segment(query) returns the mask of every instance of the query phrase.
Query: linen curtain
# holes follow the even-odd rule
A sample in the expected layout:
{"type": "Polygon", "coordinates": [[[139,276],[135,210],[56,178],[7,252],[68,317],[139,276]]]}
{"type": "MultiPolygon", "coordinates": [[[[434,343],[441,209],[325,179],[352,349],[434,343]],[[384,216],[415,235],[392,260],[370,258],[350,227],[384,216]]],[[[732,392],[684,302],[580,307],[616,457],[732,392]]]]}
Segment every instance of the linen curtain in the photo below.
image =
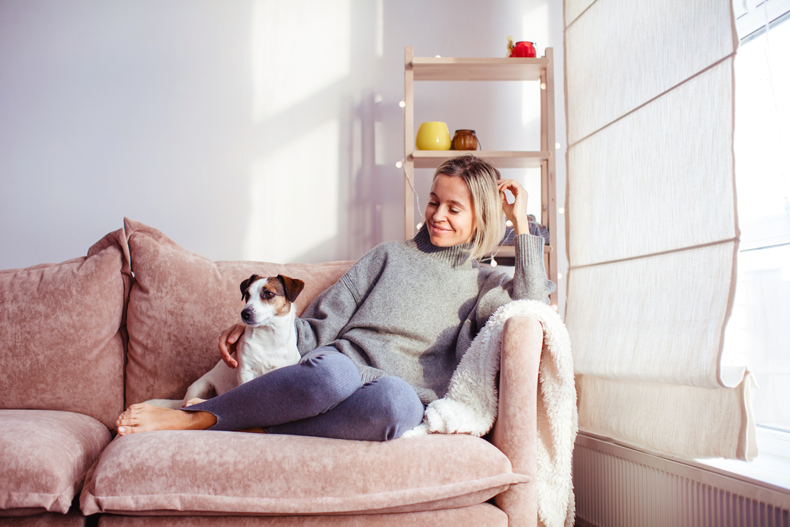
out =
{"type": "Polygon", "coordinates": [[[736,210],[733,150],[734,95],[733,62],[738,42],[730,0],[641,0],[565,0],[565,58],[568,180],[566,202],[569,269],[566,320],[573,344],[579,403],[579,428],[640,447],[682,457],[717,457],[749,459],[757,454],[748,394],[753,382],[745,369],[726,370],[720,366],[724,334],[734,295],[739,234],[736,210]]]}

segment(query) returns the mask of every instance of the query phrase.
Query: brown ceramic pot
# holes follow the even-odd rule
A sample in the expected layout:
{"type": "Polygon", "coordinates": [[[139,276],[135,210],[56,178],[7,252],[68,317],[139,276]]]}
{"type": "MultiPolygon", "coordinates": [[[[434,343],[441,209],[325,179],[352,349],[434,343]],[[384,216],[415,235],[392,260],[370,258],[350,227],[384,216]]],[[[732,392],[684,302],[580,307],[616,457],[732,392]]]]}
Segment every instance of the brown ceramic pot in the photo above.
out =
{"type": "Polygon", "coordinates": [[[478,146],[478,141],[474,130],[456,130],[452,142],[452,150],[477,150],[478,146]]]}

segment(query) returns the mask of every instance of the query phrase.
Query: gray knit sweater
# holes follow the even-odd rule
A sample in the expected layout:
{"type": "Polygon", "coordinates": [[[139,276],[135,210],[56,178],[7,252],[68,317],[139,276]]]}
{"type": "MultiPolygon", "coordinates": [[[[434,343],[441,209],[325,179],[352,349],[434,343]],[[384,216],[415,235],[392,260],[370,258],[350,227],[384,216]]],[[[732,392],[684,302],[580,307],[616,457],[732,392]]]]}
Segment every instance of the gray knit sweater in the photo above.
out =
{"type": "Polygon", "coordinates": [[[543,264],[543,238],[524,233],[515,238],[515,271],[513,280],[487,266],[480,266],[470,255],[471,244],[442,248],[432,244],[424,226],[411,241],[382,243],[366,254],[335,284],[323,292],[296,321],[299,349],[302,355],[320,346],[332,345],[357,363],[364,383],[388,375],[398,376],[414,387],[425,405],[444,396],[453,373],[475,336],[498,307],[512,300],[525,299],[548,301],[547,295],[555,290],[555,284],[547,279],[543,264]]]}

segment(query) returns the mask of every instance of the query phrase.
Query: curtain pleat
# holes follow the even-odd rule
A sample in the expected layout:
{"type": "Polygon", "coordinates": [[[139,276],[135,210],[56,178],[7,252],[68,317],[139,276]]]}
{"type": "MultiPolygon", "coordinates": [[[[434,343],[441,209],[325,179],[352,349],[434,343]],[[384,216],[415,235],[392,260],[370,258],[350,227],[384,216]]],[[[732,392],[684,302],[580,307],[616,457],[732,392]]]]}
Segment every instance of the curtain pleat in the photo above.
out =
{"type": "Polygon", "coordinates": [[[748,373],[735,389],[711,389],[646,382],[615,380],[586,375],[577,375],[577,391],[580,400],[579,417],[580,428],[598,435],[619,439],[636,446],[675,456],[687,458],[703,458],[718,457],[730,459],[753,459],[757,454],[753,417],[750,411],[749,395],[755,384],[748,373]]]}
{"type": "Polygon", "coordinates": [[[732,309],[739,239],[734,180],[733,145],[734,99],[733,60],[737,42],[730,0],[669,1],[565,0],[566,91],[568,142],[567,226],[569,266],[566,321],[573,343],[579,395],[580,428],[644,448],[682,457],[731,457],[746,459],[755,456],[754,426],[749,403],[750,375],[743,369],[723,371],[721,364],[724,330],[732,309]]]}

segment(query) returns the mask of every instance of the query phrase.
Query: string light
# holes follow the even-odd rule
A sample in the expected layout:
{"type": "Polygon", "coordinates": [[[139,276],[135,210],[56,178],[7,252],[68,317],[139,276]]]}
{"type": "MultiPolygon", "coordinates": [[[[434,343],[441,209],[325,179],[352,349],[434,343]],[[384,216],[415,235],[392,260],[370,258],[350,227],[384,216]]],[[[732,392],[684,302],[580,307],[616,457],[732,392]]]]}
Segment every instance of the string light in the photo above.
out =
{"type": "Polygon", "coordinates": [[[541,90],[545,90],[546,89],[546,85],[545,83],[541,83],[540,86],[541,90]]]}
{"type": "Polygon", "coordinates": [[[558,142],[556,144],[555,142],[555,147],[558,151],[561,148],[561,144],[558,142]]]}
{"type": "Polygon", "coordinates": [[[555,312],[558,312],[558,306],[556,304],[552,304],[551,307],[555,312]]]}
{"type": "Polygon", "coordinates": [[[562,273],[560,273],[558,272],[557,276],[558,280],[562,279],[562,273]]]}
{"type": "Polygon", "coordinates": [[[509,227],[513,227],[513,225],[512,221],[508,220],[506,220],[506,226],[509,227]]]}
{"type": "Polygon", "coordinates": [[[495,260],[492,255],[491,261],[490,263],[491,267],[497,267],[498,264],[497,264],[496,260],[495,260]]]}
{"type": "Polygon", "coordinates": [[[441,58],[441,56],[440,55],[436,55],[435,58],[441,58]]]}
{"type": "Polygon", "coordinates": [[[560,214],[564,214],[565,210],[564,207],[560,207],[558,210],[559,215],[560,214]]]}
{"type": "Polygon", "coordinates": [[[405,108],[405,101],[401,100],[399,103],[400,108],[405,108]]]}
{"type": "MultiPolygon", "coordinates": [[[[412,181],[409,177],[407,172],[404,167],[403,172],[404,176],[410,187],[413,193],[413,195],[416,201],[416,207],[418,211],[421,211],[421,208],[419,200],[419,196],[416,190],[412,181]]],[[[404,165],[402,160],[395,164],[399,168],[404,165]]],[[[416,227],[417,230],[421,229],[422,223],[419,223],[416,227]]]]}

